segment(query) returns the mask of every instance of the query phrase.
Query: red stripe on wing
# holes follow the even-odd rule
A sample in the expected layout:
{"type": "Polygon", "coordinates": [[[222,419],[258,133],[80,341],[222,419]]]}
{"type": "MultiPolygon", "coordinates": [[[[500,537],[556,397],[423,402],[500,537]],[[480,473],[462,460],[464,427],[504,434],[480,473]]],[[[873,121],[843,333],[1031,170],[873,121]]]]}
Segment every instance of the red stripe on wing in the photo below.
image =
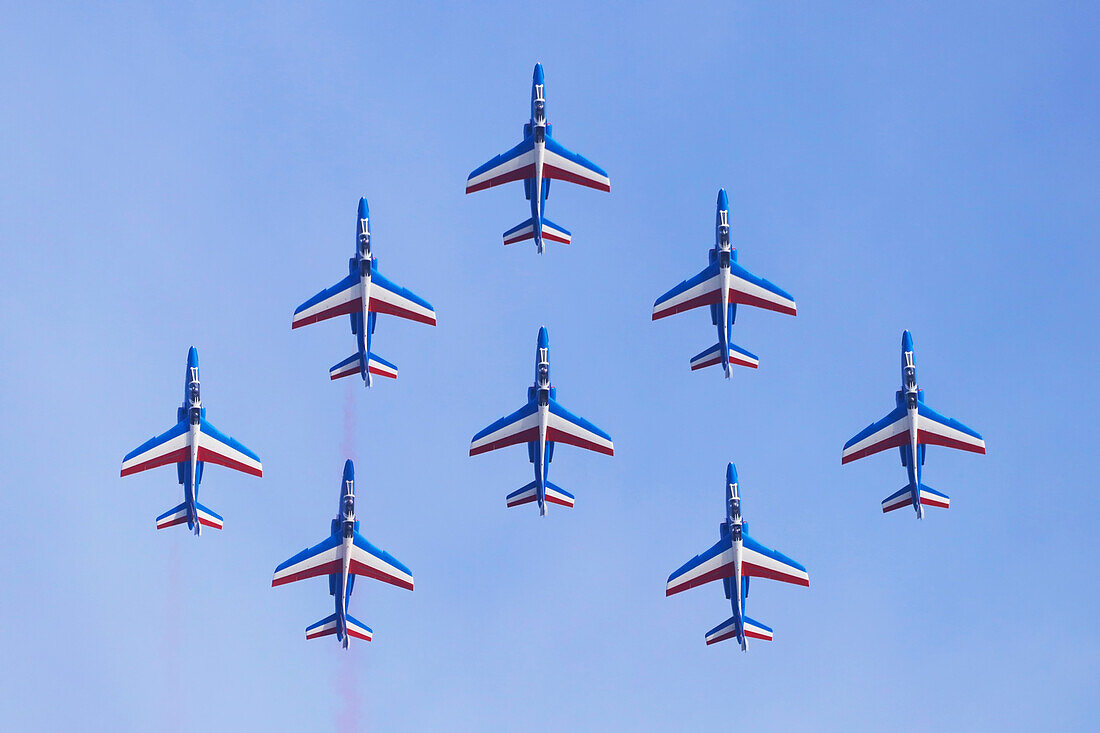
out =
{"type": "Polygon", "coordinates": [[[258,477],[262,477],[262,468],[257,468],[240,462],[223,455],[205,446],[198,447],[198,460],[224,466],[230,468],[258,477]]]}
{"type": "Polygon", "coordinates": [[[536,441],[539,439],[539,432],[538,427],[533,427],[513,434],[497,440],[491,443],[475,448],[470,448],[470,456],[478,455],[493,450],[521,443],[536,441]]]}
{"type": "Polygon", "coordinates": [[[163,455],[121,470],[120,476],[127,476],[135,473],[164,465],[185,461],[189,459],[189,446],[185,446],[163,455]]]}

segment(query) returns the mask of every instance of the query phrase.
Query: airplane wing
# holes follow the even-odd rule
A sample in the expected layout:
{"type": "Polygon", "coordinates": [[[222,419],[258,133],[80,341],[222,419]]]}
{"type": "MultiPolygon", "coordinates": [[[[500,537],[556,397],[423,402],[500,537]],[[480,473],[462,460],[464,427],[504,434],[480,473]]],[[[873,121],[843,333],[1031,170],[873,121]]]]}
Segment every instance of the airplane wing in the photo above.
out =
{"type": "Polygon", "coordinates": [[[333,286],[320,292],[302,304],[295,310],[292,321],[292,328],[297,328],[337,316],[349,314],[361,310],[362,292],[359,274],[350,274],[333,286]]]}
{"type": "Polygon", "coordinates": [[[731,537],[724,533],[721,539],[705,552],[695,557],[670,575],[666,584],[666,597],[718,579],[732,576],[734,572],[734,554],[731,537]]]}
{"type": "Polygon", "coordinates": [[[466,190],[467,194],[509,182],[534,177],[535,162],[533,137],[528,137],[512,149],[496,157],[473,171],[468,178],[466,190]]]}
{"type": "Polygon", "coordinates": [[[545,152],[543,176],[552,179],[562,180],[603,191],[610,191],[610,183],[609,178],[604,170],[582,156],[570,151],[548,135],[545,138],[545,152]]]}
{"type": "Polygon", "coordinates": [[[434,309],[429,303],[410,291],[396,285],[375,270],[370,277],[372,283],[369,310],[377,313],[393,315],[430,325],[436,325],[436,314],[434,309]]]}
{"type": "Polygon", "coordinates": [[[958,421],[950,418],[945,417],[923,403],[918,401],[918,442],[924,444],[939,445],[982,454],[986,453],[984,440],[980,434],[958,421]]]}
{"type": "Polygon", "coordinates": [[[174,427],[162,434],[151,439],[126,455],[121,466],[121,477],[156,467],[189,460],[188,420],[182,420],[174,427]]]}
{"type": "Polygon", "coordinates": [[[907,407],[903,404],[891,411],[888,415],[864,429],[846,443],[842,452],[842,464],[894,447],[904,445],[908,440],[907,407]]]}
{"type": "Polygon", "coordinates": [[[809,585],[808,574],[805,567],[781,553],[766,547],[745,534],[742,543],[742,576],[765,578],[805,586],[809,585]]]}
{"type": "Polygon", "coordinates": [[[219,431],[205,419],[201,419],[198,452],[198,460],[228,467],[255,476],[262,477],[262,466],[258,456],[241,443],[219,431]]]}
{"type": "Polygon", "coordinates": [[[413,578],[411,570],[389,554],[376,547],[356,532],[353,538],[349,571],[356,575],[373,578],[409,590],[413,590],[413,578]]]}
{"type": "Polygon", "coordinates": [[[471,456],[512,445],[539,440],[538,409],[536,401],[532,401],[513,413],[495,422],[475,435],[472,440],[470,450],[471,456]]]}
{"type": "Polygon", "coordinates": [[[678,284],[655,301],[651,320],[658,319],[706,305],[715,304],[721,302],[721,281],[719,264],[715,261],[697,275],[678,284]]]}
{"type": "Polygon", "coordinates": [[[339,534],[334,534],[318,544],[297,554],[281,564],[276,568],[272,582],[272,587],[305,579],[343,571],[340,553],[342,538],[339,534]]]}
{"type": "Polygon", "coordinates": [[[549,402],[549,413],[547,423],[547,441],[565,443],[607,455],[614,455],[613,442],[608,434],[588,421],[571,413],[563,407],[553,398],[549,402]]]}
{"type": "Polygon", "coordinates": [[[780,288],[769,281],[753,274],[735,262],[730,262],[731,284],[731,302],[757,307],[790,315],[796,315],[797,307],[793,297],[780,288]]]}

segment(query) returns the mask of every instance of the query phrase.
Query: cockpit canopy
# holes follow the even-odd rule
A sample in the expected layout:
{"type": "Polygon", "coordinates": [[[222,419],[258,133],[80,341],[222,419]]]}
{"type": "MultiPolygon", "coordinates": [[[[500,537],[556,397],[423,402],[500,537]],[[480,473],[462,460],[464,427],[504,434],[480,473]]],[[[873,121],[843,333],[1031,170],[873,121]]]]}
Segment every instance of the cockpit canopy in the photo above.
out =
{"type": "Polygon", "coordinates": [[[354,515],[354,495],[345,495],[343,502],[343,515],[348,518],[353,517],[354,515]]]}
{"type": "Polygon", "coordinates": [[[193,381],[189,383],[189,402],[192,404],[198,404],[200,401],[200,385],[198,381],[193,381]]]}

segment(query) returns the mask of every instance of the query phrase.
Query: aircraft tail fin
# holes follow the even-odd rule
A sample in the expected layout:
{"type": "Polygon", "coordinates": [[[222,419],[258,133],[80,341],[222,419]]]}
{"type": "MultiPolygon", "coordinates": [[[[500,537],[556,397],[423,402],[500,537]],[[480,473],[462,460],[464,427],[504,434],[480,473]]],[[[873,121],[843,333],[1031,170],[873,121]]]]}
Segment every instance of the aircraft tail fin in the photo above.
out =
{"type": "MultiPolygon", "coordinates": [[[[358,352],[330,368],[330,379],[334,380],[345,377],[361,374],[362,358],[358,352]]],[[[398,375],[398,370],[396,366],[376,354],[370,353],[367,363],[368,370],[371,374],[396,379],[398,375]]]]}
{"type": "MultiPolygon", "coordinates": [[[[913,484],[908,484],[882,501],[882,512],[886,513],[900,508],[913,506],[913,484]]],[[[948,509],[951,501],[947,495],[932,489],[926,485],[919,484],[919,500],[922,505],[948,509]]]]}
{"type": "MultiPolygon", "coordinates": [[[[537,501],[537,482],[533,481],[508,495],[505,502],[509,508],[537,501]]],[[[553,483],[545,482],[545,501],[569,508],[574,507],[575,499],[573,495],[553,483]]]]}
{"type": "MultiPolygon", "coordinates": [[[[707,646],[726,640],[737,638],[737,628],[736,617],[732,617],[708,632],[705,637],[707,646]]],[[[750,638],[771,641],[773,637],[772,629],[746,616],[743,616],[744,636],[750,638]]]]}
{"type": "MultiPolygon", "coordinates": [[[[158,517],[156,521],[157,530],[189,522],[187,502],[184,502],[158,517]]],[[[197,517],[198,521],[204,526],[219,530],[223,528],[224,519],[219,515],[201,504],[196,503],[197,517]]]]}
{"type": "Polygon", "coordinates": [[[759,363],[758,357],[750,352],[730,342],[724,350],[722,344],[718,343],[693,357],[690,364],[692,370],[697,370],[706,367],[723,363],[723,351],[730,364],[744,366],[756,369],[759,363]]]}
{"type": "MultiPolygon", "coordinates": [[[[534,239],[535,233],[534,219],[531,218],[505,232],[503,236],[504,244],[508,245],[527,240],[534,239]]],[[[543,217],[541,232],[542,240],[568,245],[571,241],[571,233],[543,217]]]]}

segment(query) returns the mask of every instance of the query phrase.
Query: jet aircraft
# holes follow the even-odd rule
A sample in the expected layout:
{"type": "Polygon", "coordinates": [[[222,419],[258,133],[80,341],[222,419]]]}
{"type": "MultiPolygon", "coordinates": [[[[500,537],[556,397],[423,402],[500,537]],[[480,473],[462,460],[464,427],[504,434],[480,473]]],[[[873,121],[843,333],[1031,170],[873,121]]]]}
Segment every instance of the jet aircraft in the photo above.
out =
{"type": "Polygon", "coordinates": [[[939,445],[982,454],[986,453],[984,440],[980,434],[958,421],[941,415],[925,404],[923,390],[917,387],[913,342],[910,332],[906,330],[902,337],[902,389],[895,393],[896,407],[885,417],[864,429],[846,443],[842,452],[842,464],[894,447],[898,447],[902,465],[907,468],[909,483],[882,501],[883,514],[911,504],[918,518],[923,518],[922,505],[949,509],[950,500],[947,495],[932,489],[922,483],[922,472],[927,445],[939,445]]]}
{"type": "Polygon", "coordinates": [[[237,441],[219,431],[205,419],[206,409],[201,403],[198,358],[197,350],[193,345],[188,352],[183,405],[177,409],[177,424],[166,432],[146,442],[124,457],[120,476],[126,476],[159,466],[176,463],[178,482],[184,486],[184,502],[156,518],[156,527],[160,529],[184,523],[197,535],[201,534],[201,526],[223,529],[223,518],[197,501],[197,495],[205,464],[214,463],[260,477],[262,473],[261,463],[257,455],[237,441]]]}
{"type": "Polygon", "coordinates": [[[334,286],[318,293],[297,308],[292,319],[293,329],[344,314],[350,315],[352,333],[356,335],[358,348],[354,354],[330,368],[330,380],[359,374],[367,387],[371,387],[373,375],[397,379],[398,367],[372,351],[372,338],[378,314],[389,314],[434,326],[436,322],[436,312],[429,303],[410,291],[400,287],[381,275],[378,270],[379,258],[372,254],[368,204],[366,198],[361,198],[358,207],[357,242],[355,256],[349,260],[349,275],[334,286]]]}
{"type": "Polygon", "coordinates": [[[360,522],[355,518],[354,469],[353,463],[349,458],[344,465],[338,514],[331,522],[331,533],[329,538],[285,561],[276,568],[272,583],[272,587],[322,575],[328,575],[329,591],[335,602],[335,613],[306,628],[306,639],[312,639],[335,634],[345,649],[349,647],[349,636],[371,642],[373,633],[371,629],[347,613],[356,575],[372,578],[413,591],[413,573],[398,560],[368,542],[358,531],[360,522]]]}
{"type": "Polygon", "coordinates": [[[739,365],[757,369],[759,360],[756,355],[734,344],[730,339],[738,304],[757,307],[795,316],[797,308],[793,297],[769,281],[752,274],[737,263],[737,250],[731,246],[728,199],[724,188],[718,192],[714,246],[709,252],[710,264],[697,275],[682,282],[657,299],[653,307],[652,321],[702,306],[709,306],[712,320],[718,331],[718,343],[690,359],[690,368],[695,370],[721,363],[727,379],[731,376],[731,365],[739,365]]]}
{"type": "Polygon", "coordinates": [[[733,617],[706,633],[705,640],[708,645],[734,638],[738,640],[742,650],[747,650],[747,637],[770,641],[773,637],[773,630],[745,615],[744,611],[751,577],[766,578],[803,586],[809,586],[808,574],[803,566],[783,554],[765,547],[748,535],[747,524],[742,518],[736,468],[732,462],[728,464],[726,476],[727,490],[726,521],[720,525],[720,540],[703,554],[697,556],[670,575],[666,587],[666,597],[717,579],[722,579],[727,599],[731,600],[733,617]]]}
{"type": "Polygon", "coordinates": [[[523,126],[523,140],[518,145],[476,169],[468,177],[466,189],[467,194],[514,181],[523,180],[526,198],[530,201],[531,218],[504,233],[503,238],[505,245],[533,239],[539,254],[543,252],[545,240],[568,245],[571,240],[571,232],[545,218],[544,213],[551,179],[563,180],[603,191],[610,191],[610,181],[605,171],[582,156],[569,151],[552,137],[552,126],[546,120],[545,82],[542,64],[536,64],[533,75],[530,121],[523,126]]]}
{"type": "Polygon", "coordinates": [[[556,443],[565,443],[608,455],[614,455],[613,443],[609,435],[588,421],[573,414],[561,406],[556,399],[556,388],[551,385],[549,374],[549,346],[547,329],[541,326],[537,339],[535,379],[534,385],[528,388],[528,403],[515,412],[493,423],[473,437],[470,450],[472,456],[519,443],[526,443],[530,460],[534,466],[535,480],[507,496],[506,503],[509,508],[537,500],[541,515],[546,516],[548,502],[571,508],[575,504],[573,495],[546,479],[556,443]]]}

